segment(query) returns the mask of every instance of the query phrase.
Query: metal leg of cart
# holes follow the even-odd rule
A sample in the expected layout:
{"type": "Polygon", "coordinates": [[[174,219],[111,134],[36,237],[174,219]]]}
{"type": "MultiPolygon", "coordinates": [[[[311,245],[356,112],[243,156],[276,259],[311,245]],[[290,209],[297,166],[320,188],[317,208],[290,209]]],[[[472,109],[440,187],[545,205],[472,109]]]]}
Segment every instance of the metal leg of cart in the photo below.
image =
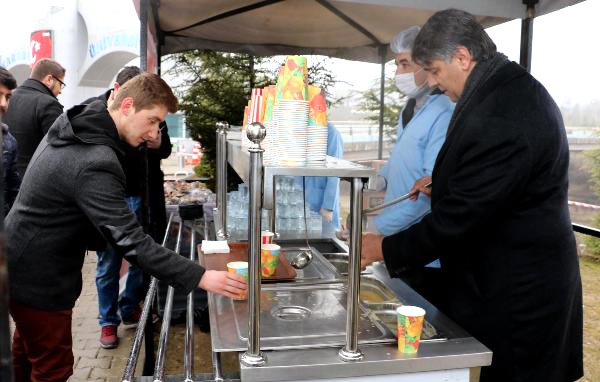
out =
{"type": "Polygon", "coordinates": [[[262,157],[264,150],[259,146],[266,133],[265,127],[258,123],[251,123],[247,129],[247,136],[253,143],[248,150],[250,155],[249,189],[248,250],[249,267],[248,272],[249,281],[248,290],[249,321],[248,344],[248,350],[240,356],[240,361],[247,366],[263,366],[266,361],[264,354],[260,350],[260,296],[261,284],[260,242],[262,196],[263,184],[263,168],[262,157]]]}

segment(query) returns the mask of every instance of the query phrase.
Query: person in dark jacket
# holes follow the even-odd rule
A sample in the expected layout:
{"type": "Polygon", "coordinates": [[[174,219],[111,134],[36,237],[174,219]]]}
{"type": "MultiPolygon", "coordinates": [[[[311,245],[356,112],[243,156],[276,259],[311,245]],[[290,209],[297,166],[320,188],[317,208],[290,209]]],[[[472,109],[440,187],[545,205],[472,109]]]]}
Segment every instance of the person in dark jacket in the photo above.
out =
{"type": "Polygon", "coordinates": [[[2,131],[2,156],[4,175],[4,212],[2,216],[6,215],[10,209],[19,190],[21,180],[16,168],[17,144],[16,140],[10,133],[6,124],[1,123],[4,115],[8,111],[9,102],[12,92],[17,87],[17,82],[10,72],[4,68],[0,66],[0,127],[2,131]]]}
{"type": "Polygon", "coordinates": [[[523,68],[496,51],[495,44],[472,15],[458,10],[446,10],[434,14],[426,23],[414,42],[413,58],[427,70],[429,86],[437,87],[457,103],[449,127],[447,138],[438,155],[432,174],[431,213],[410,228],[384,239],[366,235],[362,247],[362,266],[382,259],[393,277],[406,268],[422,266],[439,256],[444,280],[442,284],[445,299],[441,309],[494,352],[491,366],[482,368],[481,381],[527,381],[560,382],[577,380],[583,375],[582,336],[582,291],[575,241],[567,204],[569,149],[562,118],[559,109],[544,87],[523,68]]]}
{"type": "Polygon", "coordinates": [[[12,105],[6,114],[4,122],[9,126],[10,131],[18,142],[17,171],[23,176],[29,162],[39,143],[57,118],[63,111],[63,107],[56,98],[61,92],[64,86],[65,69],[56,61],[49,59],[42,59],[33,67],[31,77],[23,82],[14,92],[11,101],[12,105]]]}
{"type": "MultiPolygon", "coordinates": [[[[119,283],[122,258],[109,244],[106,249],[97,251],[98,259],[96,277],[96,284],[98,292],[99,318],[99,323],[101,327],[100,344],[103,348],[114,348],[118,346],[117,326],[122,322],[125,328],[136,327],[140,312],[139,303],[145,294],[144,287],[144,275],[140,268],[132,264],[129,267],[124,290],[119,298],[119,283]]],[[[142,210],[142,196],[144,188],[144,154],[139,147],[133,147],[127,146],[124,158],[121,160],[126,179],[125,195],[127,204],[141,223],[142,210]]],[[[169,156],[171,152],[171,144],[164,120],[160,126],[160,133],[155,140],[148,140],[148,170],[155,178],[158,171],[162,175],[160,168],[160,160],[169,156]]],[[[118,73],[115,85],[116,89],[142,72],[137,66],[126,66],[118,73]]],[[[149,182],[149,194],[151,200],[163,199],[162,209],[164,210],[164,190],[161,182],[159,186],[149,182]]],[[[109,98],[114,89],[110,89],[99,96],[88,99],[82,103],[87,104],[99,100],[106,102],[109,98]]],[[[150,217],[155,218],[154,205],[151,204],[150,217]]],[[[157,242],[163,242],[150,233],[157,242]]],[[[165,212],[162,217],[166,220],[165,212]]]]}
{"type": "Polygon", "coordinates": [[[144,232],[125,201],[125,177],[119,160],[124,154],[126,145],[137,146],[148,140],[157,138],[160,125],[168,111],[175,112],[177,100],[166,83],[157,75],[144,73],[129,81],[120,88],[109,107],[102,100],[73,107],[57,119],[35,152],[14,204],[5,221],[10,287],[10,311],[16,326],[13,341],[13,363],[16,380],[35,380],[64,381],[72,374],[73,360],[71,330],[71,313],[82,287],[81,271],[86,249],[107,240],[121,256],[150,274],[187,293],[197,286],[209,291],[236,298],[248,288],[244,279],[230,273],[208,270],[160,245],[144,232]]]}

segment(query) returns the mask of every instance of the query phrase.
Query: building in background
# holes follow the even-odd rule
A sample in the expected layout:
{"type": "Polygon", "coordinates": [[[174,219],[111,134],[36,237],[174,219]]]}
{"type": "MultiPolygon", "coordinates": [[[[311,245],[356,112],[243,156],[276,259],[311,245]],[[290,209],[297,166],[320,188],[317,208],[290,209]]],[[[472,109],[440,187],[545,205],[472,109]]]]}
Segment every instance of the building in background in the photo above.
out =
{"type": "Polygon", "coordinates": [[[3,11],[3,16],[22,20],[17,27],[5,32],[0,44],[0,64],[8,69],[16,78],[19,84],[29,77],[32,64],[41,58],[48,57],[57,61],[66,68],[65,82],[67,86],[59,97],[60,102],[67,108],[101,92],[110,86],[120,68],[139,57],[139,21],[133,1],[113,0],[48,0],[46,1],[23,1],[21,5],[24,14],[8,14],[3,11]]]}

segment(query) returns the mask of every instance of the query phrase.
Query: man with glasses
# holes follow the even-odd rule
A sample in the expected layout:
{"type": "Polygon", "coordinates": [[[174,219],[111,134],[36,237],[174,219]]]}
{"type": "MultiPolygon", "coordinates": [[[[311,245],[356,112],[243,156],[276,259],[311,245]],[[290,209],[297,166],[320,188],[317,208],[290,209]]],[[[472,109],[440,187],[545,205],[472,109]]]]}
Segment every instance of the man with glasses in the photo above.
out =
{"type": "Polygon", "coordinates": [[[63,107],[59,102],[57,97],[65,86],[64,80],[66,70],[56,61],[49,59],[41,59],[33,68],[30,78],[26,80],[12,93],[11,105],[3,120],[9,127],[11,133],[16,138],[18,147],[17,168],[18,172],[23,175],[32,156],[41,140],[59,115],[63,112],[63,107]]]}

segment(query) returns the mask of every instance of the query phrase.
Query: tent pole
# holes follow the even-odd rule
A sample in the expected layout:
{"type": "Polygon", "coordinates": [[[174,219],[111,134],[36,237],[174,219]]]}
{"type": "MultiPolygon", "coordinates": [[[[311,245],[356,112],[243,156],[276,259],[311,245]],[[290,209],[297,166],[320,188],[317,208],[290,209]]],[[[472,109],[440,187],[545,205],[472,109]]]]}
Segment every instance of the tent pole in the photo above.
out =
{"type": "Polygon", "coordinates": [[[140,0],[140,68],[143,72],[147,71],[147,37],[148,15],[148,0],[140,0]]]}
{"type": "MultiPolygon", "coordinates": [[[[140,0],[140,68],[143,72],[147,72],[147,53],[148,13],[148,0],[140,0]]],[[[146,321],[144,329],[144,341],[145,357],[142,375],[152,375],[154,364],[154,338],[152,319],[146,321]]],[[[148,223],[147,219],[148,215],[148,173],[147,150],[144,150],[144,177],[143,181],[144,189],[142,192],[142,223],[145,232],[148,232],[148,223]]],[[[144,273],[144,284],[147,289],[151,280],[146,273],[144,273]]]]}
{"type": "Polygon", "coordinates": [[[385,57],[386,49],[385,45],[380,45],[379,52],[380,50],[381,66],[380,89],[380,108],[379,115],[378,150],[378,154],[377,159],[381,160],[383,153],[383,134],[384,112],[384,98],[385,76],[385,57]]]}
{"type": "Polygon", "coordinates": [[[523,0],[523,4],[527,5],[527,18],[522,19],[521,28],[520,60],[520,65],[523,66],[529,73],[531,70],[532,43],[533,29],[533,24],[535,16],[535,5],[539,0],[523,0]]]}

